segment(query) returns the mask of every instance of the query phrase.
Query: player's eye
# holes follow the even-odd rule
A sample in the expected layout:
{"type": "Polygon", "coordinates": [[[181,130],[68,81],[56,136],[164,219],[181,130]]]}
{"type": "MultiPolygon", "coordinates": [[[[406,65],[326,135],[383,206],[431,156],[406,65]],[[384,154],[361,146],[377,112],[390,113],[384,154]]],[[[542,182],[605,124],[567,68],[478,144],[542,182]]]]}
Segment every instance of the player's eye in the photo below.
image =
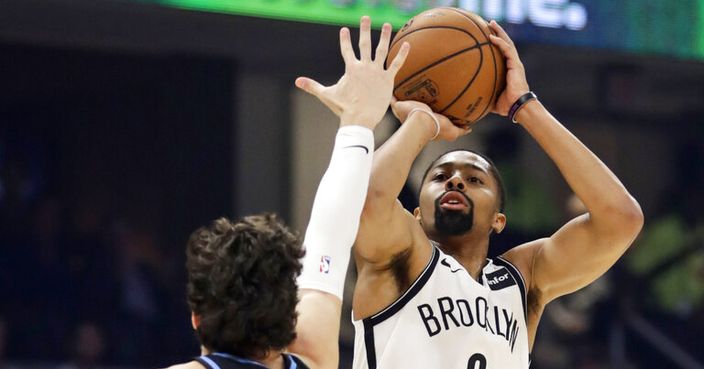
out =
{"type": "Polygon", "coordinates": [[[449,177],[443,173],[437,173],[432,177],[433,181],[444,181],[449,177]]]}
{"type": "Polygon", "coordinates": [[[484,182],[479,178],[475,176],[472,176],[468,178],[468,181],[471,183],[476,183],[483,184],[484,182]]]}

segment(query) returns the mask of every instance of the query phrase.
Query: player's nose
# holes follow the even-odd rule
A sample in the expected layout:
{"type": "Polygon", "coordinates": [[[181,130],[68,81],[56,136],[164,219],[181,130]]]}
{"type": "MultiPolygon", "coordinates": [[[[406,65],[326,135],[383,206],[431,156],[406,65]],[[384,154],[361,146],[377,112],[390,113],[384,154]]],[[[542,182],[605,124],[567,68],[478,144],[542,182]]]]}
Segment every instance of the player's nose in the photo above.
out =
{"type": "Polygon", "coordinates": [[[459,175],[456,175],[452,177],[446,182],[446,189],[447,191],[452,190],[464,190],[465,186],[465,185],[462,179],[459,175]]]}

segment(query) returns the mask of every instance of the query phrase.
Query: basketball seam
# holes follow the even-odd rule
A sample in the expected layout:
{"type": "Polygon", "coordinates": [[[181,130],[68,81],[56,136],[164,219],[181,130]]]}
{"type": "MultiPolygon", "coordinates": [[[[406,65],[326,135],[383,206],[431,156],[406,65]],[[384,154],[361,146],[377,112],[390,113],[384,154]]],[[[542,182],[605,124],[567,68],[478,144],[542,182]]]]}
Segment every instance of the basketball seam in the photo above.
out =
{"type": "Polygon", "coordinates": [[[415,77],[427,70],[450,59],[455,57],[463,53],[479,48],[481,52],[481,47],[487,45],[487,43],[483,43],[481,44],[477,43],[477,44],[473,46],[456,52],[450,55],[448,55],[434,62],[427,65],[426,66],[397,84],[394,88],[394,92],[404,84],[415,77]]]}
{"type": "Polygon", "coordinates": [[[465,86],[463,90],[459,93],[456,96],[448,105],[441,109],[439,113],[442,113],[453,105],[460,99],[473,83],[476,78],[481,70],[483,63],[483,53],[480,46],[484,46],[488,43],[485,43],[480,45],[479,52],[479,64],[476,69],[475,73],[465,86]]]}
{"type": "MultiPolygon", "coordinates": [[[[431,29],[450,29],[458,31],[466,34],[471,37],[474,41],[478,43],[478,40],[470,33],[461,28],[457,27],[449,26],[441,26],[429,26],[416,29],[413,30],[404,34],[399,38],[395,40],[390,44],[389,49],[390,50],[401,40],[409,35],[422,30],[431,29]]],[[[481,28],[480,31],[481,33],[481,28]]]]}
{"type": "MultiPolygon", "coordinates": [[[[498,72],[496,62],[496,57],[493,49],[491,49],[491,53],[494,66],[494,84],[493,90],[491,96],[493,97],[487,103],[483,111],[479,116],[483,116],[490,105],[492,100],[494,99],[497,92],[498,72]]],[[[485,39],[490,40],[490,38],[474,20],[465,14],[452,7],[447,7],[445,8],[451,10],[454,12],[463,16],[476,25],[476,26],[485,38],[485,39]]],[[[444,109],[448,109],[451,105],[450,105],[444,109]]],[[[490,44],[492,42],[487,42],[490,44]]]]}

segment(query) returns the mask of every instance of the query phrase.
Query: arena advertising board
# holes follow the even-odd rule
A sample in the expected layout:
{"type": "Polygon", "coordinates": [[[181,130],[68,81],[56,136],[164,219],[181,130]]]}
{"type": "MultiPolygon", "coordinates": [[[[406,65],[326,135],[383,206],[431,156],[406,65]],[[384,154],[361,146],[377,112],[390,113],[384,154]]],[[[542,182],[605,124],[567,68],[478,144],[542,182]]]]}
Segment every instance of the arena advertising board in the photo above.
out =
{"type": "Polygon", "coordinates": [[[309,22],[356,26],[362,14],[370,15],[377,26],[384,21],[391,22],[397,30],[413,15],[430,8],[441,6],[454,6],[477,13],[488,19],[495,19],[504,25],[515,40],[560,45],[608,49],[651,54],[668,55],[685,58],[704,59],[704,0],[467,0],[152,0],[163,5],[195,10],[228,13],[309,22]]]}

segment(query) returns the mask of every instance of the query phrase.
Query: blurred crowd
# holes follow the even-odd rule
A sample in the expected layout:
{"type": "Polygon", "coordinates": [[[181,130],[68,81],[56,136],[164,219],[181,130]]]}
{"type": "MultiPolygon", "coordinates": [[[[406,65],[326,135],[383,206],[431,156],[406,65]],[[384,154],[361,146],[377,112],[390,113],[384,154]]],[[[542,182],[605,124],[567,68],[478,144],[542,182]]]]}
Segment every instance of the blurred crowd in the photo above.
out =
{"type": "MultiPolygon", "coordinates": [[[[79,185],[85,192],[65,191],[34,162],[19,150],[9,154],[5,144],[0,163],[0,290],[4,293],[0,308],[0,369],[5,361],[28,365],[45,362],[62,363],[61,368],[95,368],[101,365],[151,367],[164,365],[175,358],[197,354],[198,348],[188,326],[188,313],[184,298],[185,277],[182,266],[182,248],[165,246],[159,219],[153,219],[155,204],[148,201],[130,206],[119,204],[108,189],[92,189],[79,185]]],[[[94,173],[87,171],[81,175],[89,184],[94,173]]]]}

